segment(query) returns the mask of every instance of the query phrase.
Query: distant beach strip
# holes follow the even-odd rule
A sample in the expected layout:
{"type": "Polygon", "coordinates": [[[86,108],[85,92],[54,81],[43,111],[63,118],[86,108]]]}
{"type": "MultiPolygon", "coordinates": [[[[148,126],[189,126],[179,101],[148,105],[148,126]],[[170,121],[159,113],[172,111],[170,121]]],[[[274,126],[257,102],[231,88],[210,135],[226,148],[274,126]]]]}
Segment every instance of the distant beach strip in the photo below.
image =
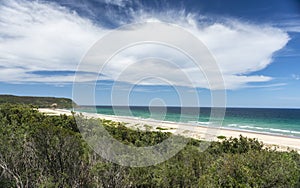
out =
{"type": "MultiPolygon", "coordinates": [[[[212,130],[217,128],[208,127],[209,125],[204,126],[199,124],[196,126],[190,123],[176,122],[164,121],[160,121],[135,117],[110,115],[94,113],[82,112],[76,112],[76,114],[81,114],[88,118],[94,118],[105,119],[114,121],[119,122],[124,122],[128,128],[144,130],[157,131],[170,132],[174,134],[179,134],[186,137],[203,140],[206,138],[208,133],[214,133],[217,135],[211,135],[214,140],[218,140],[218,136],[224,136],[227,138],[231,137],[236,138],[241,135],[245,137],[251,138],[255,138],[264,143],[268,147],[275,148],[280,151],[297,150],[300,154],[300,137],[291,136],[287,135],[274,134],[265,132],[261,132],[248,130],[234,129],[230,129],[230,127],[226,127],[218,128],[218,130],[212,130]]],[[[59,115],[63,114],[68,115],[72,115],[71,110],[59,109],[39,108],[38,110],[43,113],[47,115],[59,115]]]]}

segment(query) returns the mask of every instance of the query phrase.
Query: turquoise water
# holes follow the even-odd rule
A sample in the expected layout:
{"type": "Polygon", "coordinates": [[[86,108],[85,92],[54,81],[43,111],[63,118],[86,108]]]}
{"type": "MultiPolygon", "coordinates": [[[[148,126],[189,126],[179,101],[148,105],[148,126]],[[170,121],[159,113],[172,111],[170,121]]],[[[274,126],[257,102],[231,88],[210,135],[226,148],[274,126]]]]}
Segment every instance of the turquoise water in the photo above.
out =
{"type": "MultiPolygon", "coordinates": [[[[223,128],[244,130],[292,136],[300,137],[300,109],[274,109],[252,108],[227,108],[224,119],[222,123],[223,128]]],[[[112,108],[111,106],[96,106],[97,113],[111,115],[132,116],[142,118],[150,118],[156,120],[161,120],[175,122],[182,122],[191,124],[197,126],[197,125],[206,126],[213,126],[215,120],[210,120],[211,108],[199,108],[161,107],[129,107],[116,107],[112,108]]],[[[87,112],[91,112],[93,111],[91,107],[82,107],[80,110],[87,112]]]]}

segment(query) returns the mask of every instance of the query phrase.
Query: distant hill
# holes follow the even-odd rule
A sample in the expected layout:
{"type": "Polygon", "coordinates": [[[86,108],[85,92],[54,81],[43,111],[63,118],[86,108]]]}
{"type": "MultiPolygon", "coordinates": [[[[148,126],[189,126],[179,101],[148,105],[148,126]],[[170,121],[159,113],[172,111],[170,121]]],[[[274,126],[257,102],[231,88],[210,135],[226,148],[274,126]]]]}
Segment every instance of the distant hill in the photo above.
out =
{"type": "Polygon", "coordinates": [[[52,107],[53,104],[56,104],[56,107],[59,108],[72,108],[72,104],[73,104],[77,105],[71,99],[65,98],[47,97],[42,97],[24,96],[5,95],[0,95],[0,104],[6,103],[17,104],[30,104],[36,106],[40,108],[48,108],[52,107]]]}

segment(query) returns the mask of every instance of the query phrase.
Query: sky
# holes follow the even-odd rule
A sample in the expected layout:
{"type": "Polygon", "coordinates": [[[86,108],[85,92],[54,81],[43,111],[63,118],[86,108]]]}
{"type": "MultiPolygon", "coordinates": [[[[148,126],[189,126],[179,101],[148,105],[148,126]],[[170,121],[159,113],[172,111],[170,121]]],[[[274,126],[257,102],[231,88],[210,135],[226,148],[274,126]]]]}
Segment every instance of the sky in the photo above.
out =
{"type": "MultiPolygon", "coordinates": [[[[73,89],[74,79],[86,84],[87,87],[93,86],[96,105],[136,105],[140,106],[155,105],[181,106],[184,99],[191,106],[212,106],[212,93],[222,89],[222,87],[208,85],[203,72],[199,71],[187,57],[172,48],[155,44],[145,44],[132,46],[114,56],[102,72],[96,71],[99,65],[89,65],[85,71],[78,71],[78,66],[97,42],[117,29],[129,24],[149,22],[168,23],[179,27],[190,33],[205,45],[216,62],[222,75],[226,90],[226,107],[243,107],[300,108],[300,1],[292,0],[281,1],[281,0],[250,1],[230,0],[226,1],[218,0],[171,0],[151,1],[105,0],[7,0],[0,2],[0,94],[9,94],[25,96],[49,96],[73,98],[73,89]],[[173,65],[166,62],[151,60],[141,61],[150,56],[172,61],[173,65]],[[194,103],[190,98],[192,91],[196,91],[198,103],[194,103]],[[151,73],[156,78],[145,78],[151,73]],[[184,79],[183,73],[189,75],[188,79],[184,79]],[[146,77],[141,80],[140,75],[146,77]]],[[[83,99],[74,98],[76,103],[91,105],[83,99]]],[[[175,36],[176,40],[183,44],[191,44],[186,40],[175,36]]]]}

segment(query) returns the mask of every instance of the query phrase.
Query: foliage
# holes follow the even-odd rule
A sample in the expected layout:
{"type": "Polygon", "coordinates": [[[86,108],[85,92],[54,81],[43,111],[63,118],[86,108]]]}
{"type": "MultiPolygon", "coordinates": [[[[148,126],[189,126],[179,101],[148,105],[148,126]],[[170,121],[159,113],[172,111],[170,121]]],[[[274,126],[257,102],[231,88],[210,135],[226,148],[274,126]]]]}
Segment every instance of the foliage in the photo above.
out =
{"type": "MultiPolygon", "coordinates": [[[[274,150],[264,149],[262,144],[256,140],[243,137],[225,139],[221,142],[212,142],[206,151],[201,152],[199,148],[202,142],[198,140],[192,139],[183,150],[170,159],[158,165],[147,167],[125,167],[104,160],[88,147],[78,130],[74,117],[70,116],[45,116],[30,106],[5,104],[0,106],[0,187],[7,187],[300,187],[300,155],[296,152],[279,152],[274,150]]],[[[170,133],[133,130],[126,128],[124,124],[108,120],[86,119],[87,123],[105,127],[108,132],[116,139],[126,144],[140,147],[154,145],[161,142],[170,136],[170,133]]]]}
{"type": "Polygon", "coordinates": [[[239,153],[245,153],[251,150],[255,150],[259,151],[262,150],[263,146],[263,143],[260,142],[256,139],[249,139],[240,135],[240,138],[228,138],[230,139],[225,138],[222,142],[215,142],[211,143],[210,148],[210,152],[214,153],[219,155],[223,153],[229,153],[234,154],[239,153]]]}
{"type": "Polygon", "coordinates": [[[219,136],[216,137],[221,140],[226,139],[226,136],[221,135],[219,136]]]}
{"type": "Polygon", "coordinates": [[[156,127],[157,130],[168,130],[168,128],[156,127]]]}
{"type": "Polygon", "coordinates": [[[77,105],[70,99],[64,98],[46,97],[39,97],[23,96],[5,95],[0,95],[0,104],[6,103],[15,104],[24,104],[36,106],[40,108],[50,108],[52,104],[57,104],[57,108],[63,108],[68,109],[72,108],[72,105],[77,105]]]}

